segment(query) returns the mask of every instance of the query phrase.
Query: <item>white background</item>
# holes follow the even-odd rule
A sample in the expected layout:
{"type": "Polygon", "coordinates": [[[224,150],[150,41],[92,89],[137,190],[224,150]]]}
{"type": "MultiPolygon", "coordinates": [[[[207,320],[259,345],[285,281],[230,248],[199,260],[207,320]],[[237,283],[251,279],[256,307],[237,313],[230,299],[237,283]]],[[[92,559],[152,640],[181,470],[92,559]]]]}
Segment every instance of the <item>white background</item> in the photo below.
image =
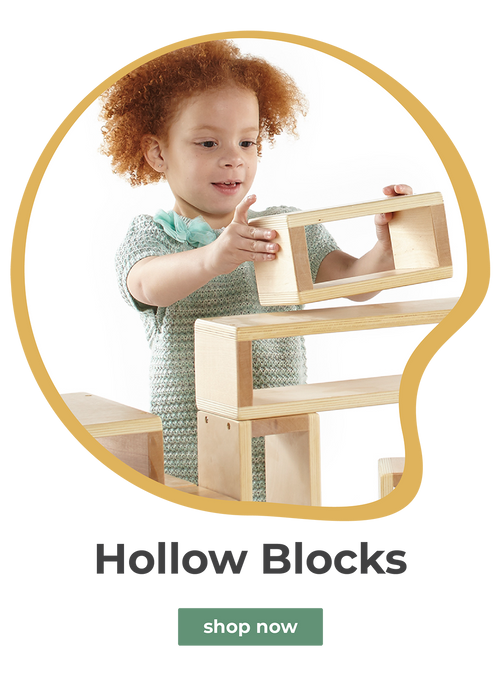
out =
{"type": "MultiPolygon", "coordinates": [[[[171,208],[174,199],[166,183],[135,189],[110,172],[109,161],[98,152],[101,141],[98,101],[71,128],[47,169],[32,213],[27,249],[27,294],[33,328],[41,355],[56,387],[62,392],[86,391],[144,409],[149,409],[148,370],[149,351],[140,320],[120,298],[114,268],[114,255],[134,214],[171,208]]],[[[252,191],[258,195],[258,209],[283,203],[309,209],[382,197],[382,186],[401,181],[412,185],[415,192],[441,191],[445,199],[456,271],[453,280],[393,290],[384,294],[384,301],[439,296],[458,296],[462,291],[466,267],[462,223],[453,190],[441,161],[421,128],[398,102],[370,78],[326,54],[297,45],[270,40],[239,40],[241,50],[264,56],[292,74],[309,99],[310,110],[300,127],[300,140],[282,136],[272,150],[266,147],[252,191]]],[[[404,454],[397,405],[321,414],[323,505],[342,506],[369,502],[377,497],[377,458],[404,454]]],[[[401,373],[412,351],[433,326],[309,337],[309,381],[342,380],[401,373]]],[[[354,255],[366,253],[376,240],[372,217],[329,225],[342,248],[354,255]]],[[[349,300],[335,301],[331,305],[350,304],[349,300]]]]}

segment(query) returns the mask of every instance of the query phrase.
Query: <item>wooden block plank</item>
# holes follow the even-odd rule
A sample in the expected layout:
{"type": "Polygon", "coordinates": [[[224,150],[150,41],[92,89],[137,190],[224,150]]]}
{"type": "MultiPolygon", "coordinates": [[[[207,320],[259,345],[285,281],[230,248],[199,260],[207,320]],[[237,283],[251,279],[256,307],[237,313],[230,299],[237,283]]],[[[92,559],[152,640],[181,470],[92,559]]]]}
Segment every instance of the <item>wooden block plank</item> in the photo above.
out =
{"type": "Polygon", "coordinates": [[[276,291],[259,294],[259,301],[264,306],[306,304],[333,299],[344,298],[370,292],[381,291],[394,288],[451,278],[454,270],[450,267],[436,267],[429,269],[397,269],[349,278],[345,278],[313,284],[313,289],[299,293],[298,302],[296,298],[280,291],[276,291]]]}
{"type": "MultiPolygon", "coordinates": [[[[302,304],[357,295],[368,292],[381,291],[393,288],[452,278],[453,272],[452,267],[437,267],[429,269],[398,269],[366,275],[314,284],[311,292],[301,293],[300,300],[302,304]]],[[[260,298],[262,305],[272,305],[272,297],[260,298]]]]}
{"type": "Polygon", "coordinates": [[[161,421],[158,417],[148,412],[142,411],[98,396],[83,392],[69,393],[61,395],[62,399],[74,415],[93,437],[98,438],[109,436],[129,434],[159,430],[162,428],[161,421]]]}
{"type": "Polygon", "coordinates": [[[325,411],[393,403],[397,403],[399,398],[400,375],[389,376],[303,385],[264,389],[254,391],[254,402],[253,407],[247,409],[241,408],[241,418],[247,418],[249,413],[253,418],[309,413],[315,411],[325,411]]]}
{"type": "Polygon", "coordinates": [[[438,323],[454,308],[458,298],[444,298],[442,299],[421,300],[376,304],[356,304],[348,306],[310,309],[299,311],[265,313],[217,318],[196,321],[195,331],[208,331],[223,337],[228,330],[235,340],[240,341],[342,332],[438,323]]]}
{"type": "Polygon", "coordinates": [[[343,409],[386,404],[397,403],[399,398],[400,375],[390,376],[283,387],[254,390],[253,405],[248,407],[230,407],[213,400],[197,399],[197,403],[200,409],[223,417],[241,421],[343,409]]]}
{"type": "Polygon", "coordinates": [[[443,197],[438,191],[430,193],[383,198],[351,204],[346,204],[328,208],[303,211],[261,217],[250,220],[251,225],[266,228],[274,228],[275,223],[278,226],[286,223],[288,228],[303,227],[311,224],[324,223],[390,212],[396,212],[421,207],[439,205],[443,203],[443,197]]]}

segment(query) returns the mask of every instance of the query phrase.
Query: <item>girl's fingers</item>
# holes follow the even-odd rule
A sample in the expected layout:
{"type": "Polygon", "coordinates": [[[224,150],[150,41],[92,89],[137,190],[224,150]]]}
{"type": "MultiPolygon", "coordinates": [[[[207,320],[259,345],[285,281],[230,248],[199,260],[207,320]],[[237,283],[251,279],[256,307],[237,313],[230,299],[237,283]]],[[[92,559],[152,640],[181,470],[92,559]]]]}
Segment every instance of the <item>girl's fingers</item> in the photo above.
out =
{"type": "Polygon", "coordinates": [[[247,195],[238,205],[235,210],[233,221],[240,224],[248,224],[248,211],[251,206],[256,202],[256,195],[247,195]]]}
{"type": "Polygon", "coordinates": [[[237,232],[240,236],[240,240],[238,246],[241,249],[262,252],[277,252],[279,249],[279,245],[271,240],[276,237],[276,232],[272,230],[263,229],[246,225],[245,227],[239,226],[237,232]]]}
{"type": "Polygon", "coordinates": [[[393,185],[390,185],[383,188],[383,193],[387,196],[409,195],[413,194],[413,190],[411,186],[404,184],[397,184],[393,185]]]}
{"type": "Polygon", "coordinates": [[[389,212],[390,213],[384,213],[375,215],[374,220],[376,225],[378,226],[387,224],[392,218],[393,214],[389,212]]]}

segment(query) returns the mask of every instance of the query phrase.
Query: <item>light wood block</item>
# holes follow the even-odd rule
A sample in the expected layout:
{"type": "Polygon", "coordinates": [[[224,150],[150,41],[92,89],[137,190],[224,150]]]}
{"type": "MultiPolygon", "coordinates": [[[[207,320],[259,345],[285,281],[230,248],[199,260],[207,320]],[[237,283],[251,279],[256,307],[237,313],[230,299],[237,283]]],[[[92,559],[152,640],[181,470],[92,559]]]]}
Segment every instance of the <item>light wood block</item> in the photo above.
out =
{"type": "Polygon", "coordinates": [[[200,486],[223,494],[240,501],[252,501],[252,471],[251,422],[240,422],[205,413],[198,413],[198,481],[200,486]]]}
{"type": "Polygon", "coordinates": [[[319,423],[319,417],[316,413],[296,416],[249,421],[239,421],[203,412],[198,412],[198,470],[200,487],[221,493],[231,498],[242,501],[252,501],[252,462],[251,437],[265,436],[266,466],[266,502],[309,505],[321,505],[319,423]]]}
{"type": "Polygon", "coordinates": [[[306,505],[321,506],[320,440],[319,414],[313,413],[297,417],[303,419],[307,422],[307,429],[302,431],[279,434],[270,434],[265,437],[266,494],[267,502],[306,505]]]}
{"type": "Polygon", "coordinates": [[[379,483],[379,497],[382,498],[389,494],[397,485],[401,479],[404,469],[405,459],[401,457],[395,458],[382,458],[378,460],[379,483]]]}
{"type": "Polygon", "coordinates": [[[256,390],[252,390],[251,365],[251,347],[238,351],[237,344],[247,345],[256,339],[262,339],[437,323],[446,316],[456,303],[456,299],[440,299],[385,304],[357,305],[342,307],[197,320],[195,324],[196,382],[196,398],[198,409],[228,418],[241,421],[381,404],[397,403],[400,377],[394,376],[256,390]],[[232,354],[224,361],[217,356],[220,352],[232,354]],[[237,353],[245,354],[238,358],[237,353]]]}
{"type": "Polygon", "coordinates": [[[400,375],[310,384],[253,390],[253,405],[242,407],[233,407],[209,400],[199,400],[198,404],[199,408],[228,418],[241,421],[302,414],[316,411],[320,412],[360,407],[397,403],[399,398],[400,375]]]}
{"type": "Polygon", "coordinates": [[[206,498],[232,501],[234,499],[211,490],[203,488],[192,483],[165,473],[165,485],[178,491],[206,498]]]}
{"type": "Polygon", "coordinates": [[[162,426],[160,418],[152,414],[91,394],[82,392],[65,394],[61,396],[72,413],[94,438],[98,440],[107,450],[128,465],[142,474],[160,483],[164,484],[164,464],[162,426]]]}
{"type": "Polygon", "coordinates": [[[260,301],[262,305],[303,304],[452,277],[452,266],[443,200],[439,192],[425,194],[391,197],[372,201],[317,210],[303,211],[262,217],[251,220],[251,226],[274,229],[277,233],[276,241],[282,247],[274,261],[254,263],[260,301]],[[395,269],[391,271],[314,284],[311,277],[305,235],[305,226],[317,223],[324,223],[377,214],[393,211],[394,215],[389,225],[395,264],[395,269]]]}

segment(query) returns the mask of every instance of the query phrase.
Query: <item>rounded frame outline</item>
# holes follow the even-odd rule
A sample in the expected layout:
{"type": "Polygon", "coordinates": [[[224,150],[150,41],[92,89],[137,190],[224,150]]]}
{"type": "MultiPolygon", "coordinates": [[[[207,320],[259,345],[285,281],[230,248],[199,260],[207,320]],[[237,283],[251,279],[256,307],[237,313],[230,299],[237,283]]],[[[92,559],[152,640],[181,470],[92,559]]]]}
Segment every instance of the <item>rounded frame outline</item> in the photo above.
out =
{"type": "Polygon", "coordinates": [[[232,28],[198,33],[167,42],[140,54],[120,65],[95,83],[60,119],[39,150],[22,188],[13,221],[7,267],[7,274],[12,317],[18,343],[30,376],[48,409],[70,438],[99,465],[121,481],[144,494],[171,505],[194,512],[231,518],[250,518],[329,523],[367,523],[388,519],[407,511],[420,496],[425,479],[425,454],[420,431],[418,400],[425,375],[434,361],[452,340],[470,324],[481,310],[490,293],[493,274],[493,260],[487,219],[481,196],[472,172],[456,141],[440,119],[417,93],[389,71],[368,58],[339,44],[306,34],[267,28],[232,28]],[[179,492],[148,479],[120,461],[102,447],[73,416],[57,391],[43,363],[31,328],[24,283],[24,256],[30,215],[39,185],[52,156],[68,131],[78,118],[97,97],[115,81],[143,63],[169,51],[207,40],[238,38],[268,39],[289,42],[315,49],[338,59],[359,70],[379,84],[399,102],[415,120],[427,136],[444,164],[456,194],[464,226],[467,250],[467,278],[464,290],[455,308],[419,345],[412,354],[403,373],[400,394],[400,415],[406,454],[405,470],[397,489],[383,499],[362,505],[346,507],[311,507],[251,502],[235,502],[208,499],[179,492]]]}

